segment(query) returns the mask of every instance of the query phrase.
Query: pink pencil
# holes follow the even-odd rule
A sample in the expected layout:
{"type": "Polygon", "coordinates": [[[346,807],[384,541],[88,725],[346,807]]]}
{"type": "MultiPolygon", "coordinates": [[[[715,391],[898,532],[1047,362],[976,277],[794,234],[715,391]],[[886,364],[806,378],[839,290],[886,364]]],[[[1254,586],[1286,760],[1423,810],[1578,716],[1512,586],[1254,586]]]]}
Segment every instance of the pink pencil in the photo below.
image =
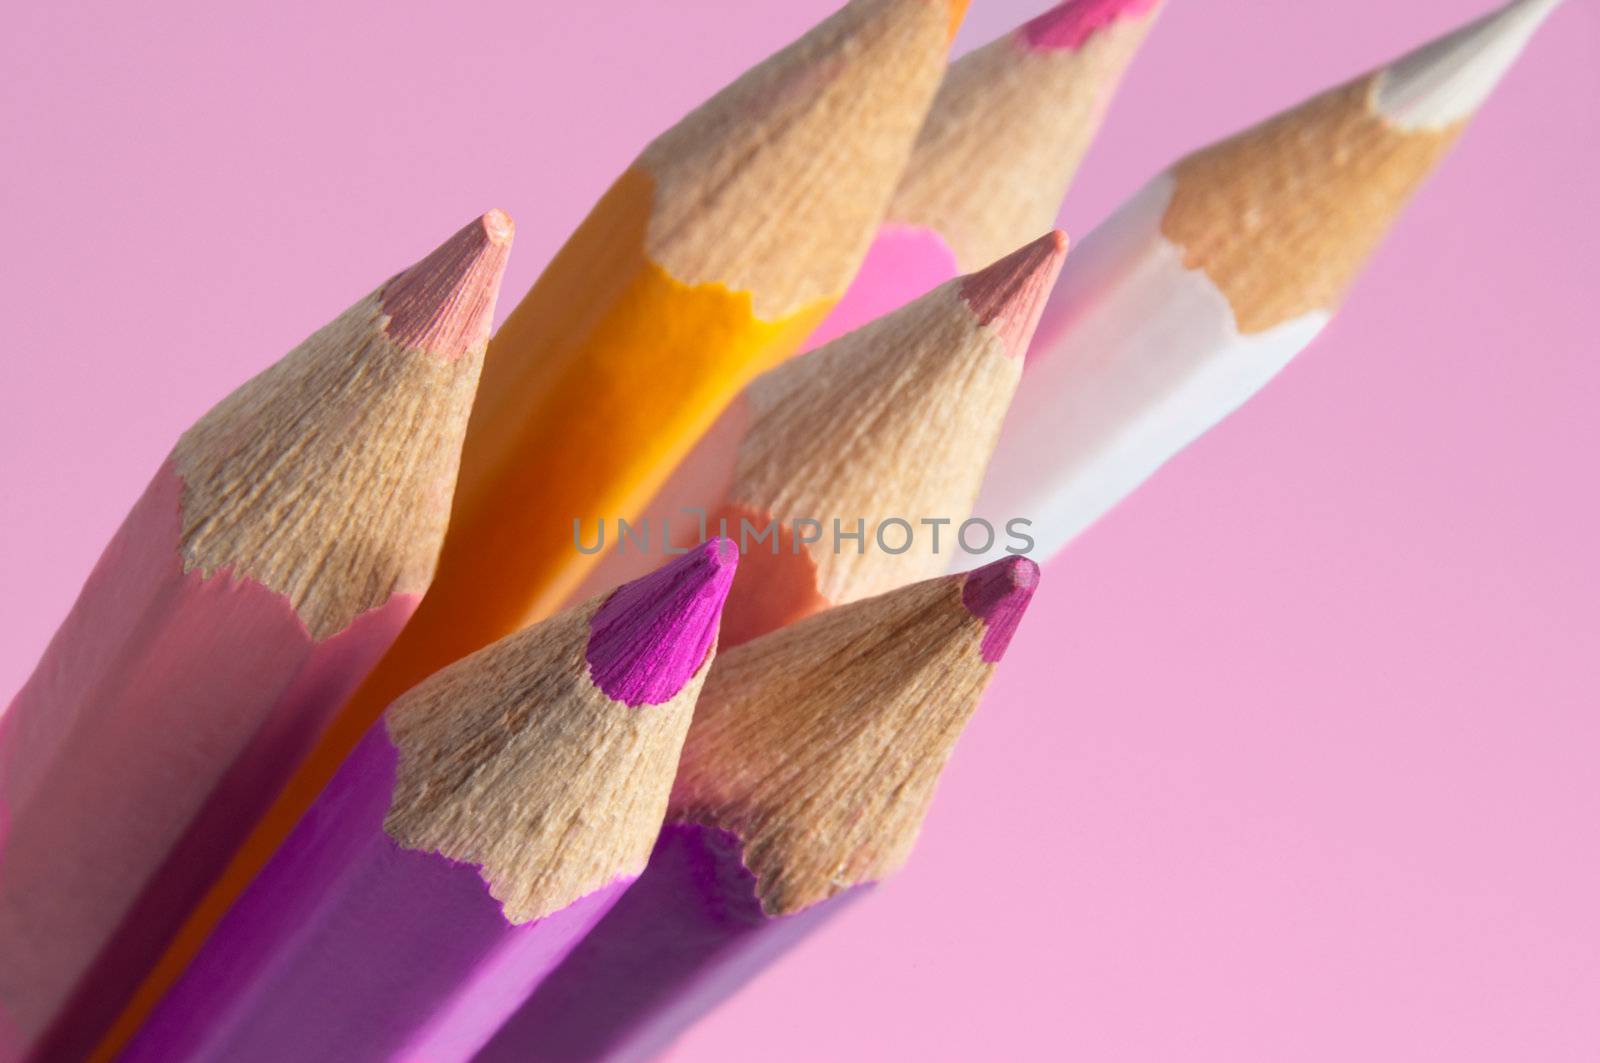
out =
{"type": "Polygon", "coordinates": [[[1022,358],[1066,251],[1064,235],[1052,231],[973,274],[946,283],[885,317],[757,378],[736,398],[663,486],[639,522],[646,534],[626,540],[619,528],[587,585],[588,596],[647,571],[661,551],[714,530],[737,540],[745,557],[724,612],[722,645],[732,647],[823,609],[863,598],[950,570],[964,540],[984,550],[989,540],[1023,544],[1005,525],[970,529],[965,523],[1022,370],[1022,358]],[[842,537],[854,527],[859,544],[842,537]]]}
{"type": "Polygon", "coordinates": [[[950,64],[881,227],[850,289],[811,339],[816,347],[866,324],[957,275],[975,271],[1054,225],[1060,205],[1103,121],[1105,111],[1127,67],[1157,15],[1162,0],[1066,0],[1035,19],[950,64]]]}
{"type": "Polygon", "coordinates": [[[498,642],[432,676],[389,707],[121,1057],[128,1063],[418,1060],[438,1063],[469,1058],[642,871],[660,826],[689,718],[713,654],[721,608],[738,556],[728,541],[713,539],[642,579],[498,642]]]}
{"type": "Polygon", "coordinates": [[[941,577],[826,612],[724,653],[707,681],[685,746],[664,830],[643,876],[476,1058],[479,1063],[538,1063],[648,1059],[841,906],[901,867],[909,855],[941,771],[1017,626],[1038,581],[1038,568],[1018,556],[960,576],[941,577]]]}
{"type": "Polygon", "coordinates": [[[461,444],[511,236],[510,218],[492,211],[374,292],[219,404],[185,433],[110,543],[38,666],[0,721],[0,1019],[20,1052],[50,1036],[57,1057],[92,1039],[120,1006],[338,704],[393,639],[428,585],[445,527],[461,444]]]}

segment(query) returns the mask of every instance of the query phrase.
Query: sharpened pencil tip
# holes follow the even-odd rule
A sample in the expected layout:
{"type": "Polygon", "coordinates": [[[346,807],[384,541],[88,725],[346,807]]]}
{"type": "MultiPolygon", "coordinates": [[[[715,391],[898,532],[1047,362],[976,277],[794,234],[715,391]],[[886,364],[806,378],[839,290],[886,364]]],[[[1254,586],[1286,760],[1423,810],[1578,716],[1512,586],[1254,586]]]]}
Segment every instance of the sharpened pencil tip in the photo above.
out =
{"type": "Polygon", "coordinates": [[[947,0],[949,8],[949,19],[948,40],[953,41],[957,35],[970,5],[970,0],[947,0]]]}
{"type": "Polygon", "coordinates": [[[488,240],[495,244],[509,244],[514,236],[515,224],[509,213],[499,209],[493,209],[483,215],[480,221],[488,240]]]}
{"type": "Polygon", "coordinates": [[[1041,571],[1036,563],[1024,556],[1009,556],[972,571],[965,578],[962,594],[963,603],[970,613],[984,622],[986,630],[980,646],[981,657],[988,663],[996,663],[1002,658],[1038,584],[1041,571]]]}
{"type": "Polygon", "coordinates": [[[1406,130],[1441,130],[1468,119],[1485,101],[1560,0],[1517,0],[1410,53],[1378,72],[1371,104],[1392,124],[1406,130]]]}
{"type": "Polygon", "coordinates": [[[641,578],[623,585],[609,596],[592,617],[586,655],[593,683],[612,699],[633,707],[665,703],[674,698],[705,661],[717,638],[722,610],[737,567],[738,550],[731,540],[717,536],[641,578]]]}
{"type": "Polygon", "coordinates": [[[1123,19],[1137,18],[1153,12],[1160,0],[1067,0],[1037,16],[1021,28],[1022,37],[1028,46],[1037,51],[1076,50],[1097,34],[1123,19]]]}
{"type": "Polygon", "coordinates": [[[1007,356],[1021,356],[1025,351],[1044,305],[1060,271],[1068,244],[1067,236],[1060,230],[1054,230],[987,267],[964,278],[959,285],[960,294],[982,326],[991,326],[1002,336],[1007,356]]]}
{"type": "Polygon", "coordinates": [[[496,299],[514,233],[514,223],[506,212],[494,209],[471,222],[419,262],[389,281],[380,294],[381,309],[390,316],[385,330],[390,338],[403,346],[425,350],[445,360],[453,360],[487,341],[496,299]]]}

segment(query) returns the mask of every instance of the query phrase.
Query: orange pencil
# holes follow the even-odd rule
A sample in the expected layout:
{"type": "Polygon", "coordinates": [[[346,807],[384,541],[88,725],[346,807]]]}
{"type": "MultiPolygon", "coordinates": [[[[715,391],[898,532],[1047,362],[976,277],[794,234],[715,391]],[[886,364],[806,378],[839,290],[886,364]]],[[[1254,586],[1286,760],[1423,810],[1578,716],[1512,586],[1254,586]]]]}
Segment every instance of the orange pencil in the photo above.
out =
{"type": "Polygon", "coordinates": [[[434,592],[375,680],[411,683],[446,662],[560,606],[590,563],[571,546],[570,522],[635,514],[740,387],[793,352],[849,283],[878,224],[935,89],[958,11],[947,0],[855,0],[793,45],[759,65],[653,142],[596,207],[490,344],[482,393],[470,424],[461,482],[434,592]]]}

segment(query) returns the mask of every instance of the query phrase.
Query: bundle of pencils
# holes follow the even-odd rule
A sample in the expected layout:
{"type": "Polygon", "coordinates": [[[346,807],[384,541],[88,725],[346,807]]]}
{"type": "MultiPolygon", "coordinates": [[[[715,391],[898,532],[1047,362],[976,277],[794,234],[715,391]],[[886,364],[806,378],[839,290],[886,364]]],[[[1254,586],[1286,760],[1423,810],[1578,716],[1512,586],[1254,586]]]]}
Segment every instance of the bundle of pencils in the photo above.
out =
{"type": "Polygon", "coordinates": [[[942,770],[1022,618],[1045,558],[1265,384],[1319,333],[1386,230],[1558,0],[1519,0],[1378,70],[1186,158],[1148,184],[1069,255],[1053,219],[1161,0],[1068,0],[945,67],[965,0],[854,0],[653,140],[603,196],[492,340],[488,334],[512,232],[507,215],[487,213],[232,394],[184,434],[109,546],[31,678],[0,719],[0,1062],[645,1059],[909,857],[942,770]]]}
{"type": "Polygon", "coordinates": [[[744,382],[792,353],[844,291],[867,248],[940,80],[948,45],[964,13],[966,0],[855,0],[722,91],[648,146],[582,223],[490,343],[435,582],[415,617],[349,701],[177,937],[116,1036],[124,1039],[283,840],[387,704],[435,670],[548,614],[565,601],[593,560],[572,548],[571,521],[633,515],[744,382]]]}

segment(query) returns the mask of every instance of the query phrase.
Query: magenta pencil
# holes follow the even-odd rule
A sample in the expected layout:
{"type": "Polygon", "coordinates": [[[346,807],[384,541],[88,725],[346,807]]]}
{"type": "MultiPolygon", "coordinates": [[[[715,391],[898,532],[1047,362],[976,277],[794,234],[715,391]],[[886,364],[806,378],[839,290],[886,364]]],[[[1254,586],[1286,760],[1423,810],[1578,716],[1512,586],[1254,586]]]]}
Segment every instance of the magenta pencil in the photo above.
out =
{"type": "Polygon", "coordinates": [[[432,578],[511,231],[510,219],[497,210],[472,223],[416,265],[396,276],[216,406],[184,434],[111,541],[31,677],[0,720],[0,1017],[18,1054],[51,1039],[58,1059],[110,1019],[293,768],[331,712],[394,638],[432,578]]]}
{"type": "Polygon", "coordinates": [[[962,576],[941,577],[825,612],[723,653],[706,684],[685,746],[664,829],[642,877],[475,1059],[480,1063],[543,1063],[648,1059],[842,906],[902,866],[909,855],[941,771],[1024,613],[1039,576],[1033,562],[1014,556],[962,576]]]}
{"type": "Polygon", "coordinates": [[[832,340],[883,316],[937,285],[986,265],[1054,225],[1060,205],[1102,125],[1106,109],[1161,6],[1161,0],[1065,0],[1038,17],[950,63],[875,239],[850,288],[812,338],[813,347],[832,340]]]}
{"type": "Polygon", "coordinates": [[[713,539],[642,579],[518,633],[448,667],[397,700],[367,735],[271,862],[230,913],[121,1058],[130,1063],[426,1060],[433,1063],[469,1058],[642,871],[660,826],[691,711],[712,658],[722,604],[737,562],[729,542],[713,539]]]}

